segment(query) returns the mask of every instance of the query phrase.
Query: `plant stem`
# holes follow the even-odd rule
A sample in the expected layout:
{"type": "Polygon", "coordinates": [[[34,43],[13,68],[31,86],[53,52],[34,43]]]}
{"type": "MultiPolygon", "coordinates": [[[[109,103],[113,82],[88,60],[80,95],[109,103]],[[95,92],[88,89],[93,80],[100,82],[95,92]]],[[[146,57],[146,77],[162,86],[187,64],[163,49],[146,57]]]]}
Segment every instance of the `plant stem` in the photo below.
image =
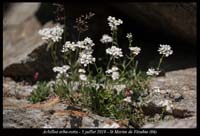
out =
{"type": "Polygon", "coordinates": [[[134,75],[136,75],[137,65],[138,67],[138,61],[136,61],[134,71],[134,75]]]}
{"type": "Polygon", "coordinates": [[[99,73],[96,63],[94,63],[97,73],[99,74],[99,73]]]}
{"type": "Polygon", "coordinates": [[[110,57],[110,59],[107,66],[107,69],[109,69],[110,65],[111,62],[113,57],[110,57]]]}
{"type": "Polygon", "coordinates": [[[126,69],[130,64],[133,60],[134,62],[134,58],[136,57],[132,57],[131,59],[124,68],[123,72],[121,73],[124,73],[126,69]]]}
{"type": "Polygon", "coordinates": [[[117,46],[118,46],[118,42],[117,35],[117,29],[114,34],[115,34],[115,41],[117,46]]]}
{"type": "Polygon", "coordinates": [[[54,67],[55,65],[56,67],[55,56],[54,48],[54,44],[53,42],[50,46],[51,50],[51,55],[54,67]]]}
{"type": "Polygon", "coordinates": [[[164,57],[164,55],[160,58],[159,63],[157,69],[158,71],[160,68],[160,66],[164,57]]]}

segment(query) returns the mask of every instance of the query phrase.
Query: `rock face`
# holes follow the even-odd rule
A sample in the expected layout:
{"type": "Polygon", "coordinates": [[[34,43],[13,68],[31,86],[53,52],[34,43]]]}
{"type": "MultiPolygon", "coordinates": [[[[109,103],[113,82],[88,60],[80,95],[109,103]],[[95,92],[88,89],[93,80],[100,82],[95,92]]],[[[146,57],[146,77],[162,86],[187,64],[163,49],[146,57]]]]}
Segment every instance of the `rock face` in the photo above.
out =
{"type": "Polygon", "coordinates": [[[167,40],[165,41],[172,41],[172,39],[183,43],[185,42],[191,44],[196,45],[196,8],[197,8],[195,3],[159,3],[153,2],[155,3],[115,3],[111,5],[116,8],[116,10],[120,11],[121,12],[126,16],[133,20],[136,24],[141,24],[136,27],[144,27],[142,28],[147,30],[145,34],[147,38],[147,35],[154,39],[158,38],[160,34],[164,37],[162,38],[167,40]]]}
{"type": "Polygon", "coordinates": [[[169,121],[171,120],[165,122],[163,121],[151,123],[147,123],[144,127],[156,127],[165,128],[166,126],[174,128],[175,127],[196,127],[196,116],[197,112],[196,106],[197,102],[196,93],[196,68],[191,68],[189,69],[179,70],[177,71],[167,72],[165,76],[163,77],[159,77],[152,79],[149,86],[150,90],[150,94],[147,98],[146,101],[147,105],[143,107],[145,114],[153,116],[157,114],[157,113],[161,114],[162,112],[162,106],[158,105],[161,101],[166,100],[171,101],[173,106],[171,108],[166,114],[171,115],[175,118],[177,119],[169,121]],[[185,124],[184,122],[189,122],[185,124]]]}
{"type": "Polygon", "coordinates": [[[20,25],[21,24],[32,17],[37,10],[39,9],[40,5],[40,3],[19,3],[21,4],[17,3],[9,3],[9,8],[8,12],[6,12],[4,13],[4,17],[5,17],[3,21],[4,21],[4,27],[20,25]]]}
{"type": "Polygon", "coordinates": [[[14,63],[18,63],[31,52],[34,48],[38,47],[38,44],[41,44],[41,40],[39,40],[39,35],[38,37],[37,31],[41,26],[40,24],[34,15],[39,6],[39,4],[26,4],[22,3],[24,4],[10,4],[12,5],[4,17],[3,42],[3,69],[9,65],[14,63]],[[30,8],[32,10],[25,11],[30,8]]]}
{"type": "MultiPolygon", "coordinates": [[[[42,26],[34,14],[38,9],[41,3],[16,3],[11,5],[10,9],[6,12],[4,16],[3,37],[3,62],[4,76],[12,77],[17,80],[20,80],[20,78],[29,79],[29,80],[33,79],[34,72],[39,72],[41,79],[49,78],[49,75],[52,75],[50,69],[51,65],[49,52],[46,52],[46,42],[42,41],[40,35],[39,36],[38,31],[42,26]]],[[[45,27],[49,27],[53,25],[52,22],[47,22],[43,27],[45,27]]]]}

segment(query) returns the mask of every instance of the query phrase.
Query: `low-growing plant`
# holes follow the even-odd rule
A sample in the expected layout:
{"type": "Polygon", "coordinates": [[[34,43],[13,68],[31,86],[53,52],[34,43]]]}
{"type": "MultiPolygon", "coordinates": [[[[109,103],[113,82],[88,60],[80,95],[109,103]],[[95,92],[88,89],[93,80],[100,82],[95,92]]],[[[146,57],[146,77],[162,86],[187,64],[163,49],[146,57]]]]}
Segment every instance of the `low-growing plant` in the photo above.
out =
{"type": "Polygon", "coordinates": [[[50,88],[47,84],[46,82],[37,82],[37,88],[34,89],[31,94],[28,98],[29,101],[33,103],[41,102],[45,100],[46,100],[50,93],[50,88]]]}
{"type": "MultiPolygon", "coordinates": [[[[130,53],[124,54],[118,42],[118,27],[124,22],[120,19],[109,16],[107,20],[111,31],[111,36],[104,34],[100,40],[102,44],[105,44],[107,48],[105,52],[106,52],[108,58],[107,63],[106,70],[101,67],[97,67],[96,63],[98,59],[96,59],[93,55],[95,44],[92,39],[88,37],[82,38],[81,34],[88,30],[88,26],[87,21],[93,17],[94,13],[89,13],[76,19],[76,23],[75,27],[78,32],[78,41],[65,41],[61,51],[63,54],[63,62],[58,66],[53,67],[53,71],[57,73],[55,84],[53,90],[61,98],[67,99],[80,105],[89,108],[94,112],[100,115],[118,119],[129,119],[142,125],[143,119],[143,112],[139,105],[133,103],[142,102],[142,95],[147,89],[148,83],[148,79],[153,76],[156,76],[160,74],[160,67],[164,57],[167,57],[173,53],[169,45],[160,45],[158,52],[162,55],[156,68],[151,68],[146,72],[142,71],[137,68],[138,63],[137,58],[141,51],[141,48],[137,46],[133,46],[133,38],[132,33],[128,33],[126,37],[129,43],[129,47],[130,53]],[[95,72],[90,69],[91,65],[93,65],[96,71],[95,72]],[[74,94],[79,94],[81,96],[75,99],[74,94]]],[[[62,28],[58,26],[51,28],[46,28],[38,32],[44,37],[41,38],[47,40],[51,44],[53,43],[55,47],[60,45],[59,42],[62,38],[61,36],[63,32],[62,28]]],[[[48,94],[46,83],[42,83],[38,85],[37,91],[28,99],[34,102],[43,100],[48,94]]],[[[54,64],[59,64],[58,62],[54,62],[54,64]]]]}

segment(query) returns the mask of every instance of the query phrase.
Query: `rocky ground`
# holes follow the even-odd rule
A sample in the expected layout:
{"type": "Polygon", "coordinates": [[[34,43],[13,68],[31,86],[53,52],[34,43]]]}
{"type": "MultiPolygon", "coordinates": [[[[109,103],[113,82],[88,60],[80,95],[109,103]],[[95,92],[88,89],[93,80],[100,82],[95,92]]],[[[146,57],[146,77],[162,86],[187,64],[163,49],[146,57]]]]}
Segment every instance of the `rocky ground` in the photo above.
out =
{"type": "MultiPolygon", "coordinates": [[[[75,107],[64,102],[57,97],[50,98],[46,101],[41,103],[32,104],[27,101],[27,97],[31,92],[35,86],[28,85],[24,82],[16,82],[8,78],[4,78],[3,87],[3,127],[6,128],[102,128],[107,127],[116,128],[120,127],[125,128],[130,127],[127,120],[119,121],[99,116],[92,113],[86,109],[82,109],[79,107],[75,107]]],[[[196,68],[190,68],[188,69],[179,70],[177,71],[167,72],[165,76],[159,77],[152,79],[150,85],[150,89],[151,93],[146,99],[144,110],[146,115],[146,122],[143,128],[196,128],[196,68]],[[172,101],[173,106],[172,110],[168,112],[162,120],[160,120],[161,114],[160,110],[162,106],[158,105],[159,102],[166,99],[172,101]]]]}
{"type": "Polygon", "coordinates": [[[167,72],[165,76],[159,77],[152,79],[151,83],[150,84],[150,90],[153,92],[147,98],[147,100],[146,113],[155,115],[158,113],[160,113],[160,109],[159,102],[163,100],[168,100],[173,103],[171,104],[173,105],[172,109],[168,112],[166,117],[167,121],[160,121],[152,123],[147,123],[142,127],[147,128],[151,127],[160,128],[191,128],[196,127],[196,112],[197,108],[196,83],[197,85],[196,78],[196,68],[190,68],[186,69],[169,72],[167,72]]]}

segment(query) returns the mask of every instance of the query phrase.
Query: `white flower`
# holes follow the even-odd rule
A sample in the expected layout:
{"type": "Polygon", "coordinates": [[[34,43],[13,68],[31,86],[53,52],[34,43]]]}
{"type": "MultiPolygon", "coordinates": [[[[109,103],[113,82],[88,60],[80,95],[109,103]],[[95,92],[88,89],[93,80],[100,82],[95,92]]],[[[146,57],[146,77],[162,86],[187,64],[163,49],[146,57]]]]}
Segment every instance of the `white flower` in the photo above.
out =
{"type": "Polygon", "coordinates": [[[53,71],[56,72],[60,72],[61,71],[61,67],[55,66],[57,67],[53,67],[53,71]]]}
{"type": "Polygon", "coordinates": [[[113,65],[112,69],[108,69],[108,70],[104,72],[108,74],[113,74],[111,76],[113,80],[115,80],[119,79],[119,75],[120,76],[118,71],[118,67],[114,66],[113,65]]]}
{"type": "Polygon", "coordinates": [[[71,68],[67,65],[63,65],[62,68],[64,72],[65,72],[71,68]]]}
{"type": "Polygon", "coordinates": [[[159,53],[165,55],[163,56],[167,57],[172,54],[173,54],[173,50],[171,50],[171,46],[169,45],[164,45],[160,44],[160,46],[158,50],[159,53]]]}
{"type": "Polygon", "coordinates": [[[113,89],[117,90],[117,95],[119,95],[121,91],[123,91],[126,87],[127,86],[122,84],[120,85],[115,85],[114,84],[113,89]]]}
{"type": "Polygon", "coordinates": [[[132,33],[127,33],[126,37],[129,39],[133,38],[132,37],[132,33]]]}
{"type": "Polygon", "coordinates": [[[56,26],[52,28],[45,28],[38,31],[38,32],[42,37],[43,40],[52,40],[53,42],[57,42],[61,40],[62,39],[61,35],[62,37],[62,34],[64,31],[62,28],[57,25],[58,26],[56,26]]]}
{"type": "Polygon", "coordinates": [[[129,96],[125,98],[122,100],[129,103],[133,102],[132,101],[130,96],[129,96]]]}
{"type": "Polygon", "coordinates": [[[87,72],[83,69],[79,69],[78,72],[81,73],[85,73],[87,72]]]}
{"type": "Polygon", "coordinates": [[[130,51],[135,55],[138,55],[140,53],[141,49],[142,48],[136,47],[129,47],[130,51]]]}
{"type": "Polygon", "coordinates": [[[83,41],[79,41],[75,43],[75,42],[66,41],[66,43],[64,44],[61,52],[66,52],[70,50],[75,51],[77,48],[90,50],[93,48],[91,47],[95,45],[91,39],[92,38],[86,37],[83,41]]]}
{"type": "Polygon", "coordinates": [[[112,69],[113,72],[118,71],[119,68],[115,66],[113,66],[112,69]]]}
{"type": "Polygon", "coordinates": [[[110,35],[104,34],[100,40],[103,44],[105,43],[109,43],[113,41],[112,37],[108,36],[110,35]]]}
{"type": "Polygon", "coordinates": [[[84,74],[80,74],[79,76],[80,80],[85,81],[87,80],[87,76],[84,74]]]}
{"type": "Polygon", "coordinates": [[[91,63],[95,62],[96,59],[92,56],[92,54],[93,50],[83,50],[83,51],[79,53],[79,57],[78,61],[79,63],[84,65],[85,68],[88,64],[93,64],[91,63]]]}
{"type": "Polygon", "coordinates": [[[59,73],[56,75],[56,79],[60,79],[62,77],[66,78],[69,77],[69,74],[65,73],[59,73]]]}
{"type": "Polygon", "coordinates": [[[123,24],[123,21],[120,19],[116,20],[115,17],[108,16],[110,17],[107,18],[108,22],[108,23],[111,29],[111,31],[116,30],[117,30],[117,26],[120,26],[118,25],[123,24]]]}
{"type": "Polygon", "coordinates": [[[113,72],[111,76],[113,80],[115,80],[119,79],[119,72],[113,72]]]}
{"type": "Polygon", "coordinates": [[[93,40],[90,39],[92,38],[86,37],[83,41],[79,41],[76,43],[76,47],[80,48],[81,49],[92,50],[92,48],[95,44],[94,45],[93,40]]]}
{"type": "Polygon", "coordinates": [[[108,69],[108,70],[104,72],[108,74],[109,74],[113,72],[112,69],[108,69]]]}
{"type": "Polygon", "coordinates": [[[84,41],[79,41],[76,43],[76,47],[80,48],[81,49],[85,49],[84,41]]]}
{"type": "Polygon", "coordinates": [[[83,42],[85,44],[83,45],[90,46],[91,47],[95,45],[91,39],[92,38],[86,37],[83,42]]]}
{"type": "Polygon", "coordinates": [[[153,68],[149,68],[147,72],[145,73],[150,76],[157,75],[155,76],[159,75],[160,71],[157,71],[153,68]]]}
{"type": "Polygon", "coordinates": [[[70,48],[70,50],[75,51],[75,50],[77,46],[77,44],[73,42],[68,41],[67,40],[63,46],[63,48],[61,52],[67,52],[70,48]]]}
{"type": "Polygon", "coordinates": [[[67,70],[68,71],[70,67],[68,65],[64,65],[61,67],[57,66],[53,68],[54,73],[55,72],[59,72],[58,73],[56,77],[58,79],[63,76],[66,77],[70,76],[67,74],[67,70]]]}
{"type": "Polygon", "coordinates": [[[161,101],[157,104],[163,107],[166,107],[166,111],[168,111],[168,112],[172,110],[173,106],[172,101],[168,100],[163,100],[165,101],[161,101]]]}
{"type": "Polygon", "coordinates": [[[120,48],[115,47],[117,46],[113,46],[110,48],[106,49],[106,53],[111,55],[115,58],[123,57],[122,49],[120,48]]]}

